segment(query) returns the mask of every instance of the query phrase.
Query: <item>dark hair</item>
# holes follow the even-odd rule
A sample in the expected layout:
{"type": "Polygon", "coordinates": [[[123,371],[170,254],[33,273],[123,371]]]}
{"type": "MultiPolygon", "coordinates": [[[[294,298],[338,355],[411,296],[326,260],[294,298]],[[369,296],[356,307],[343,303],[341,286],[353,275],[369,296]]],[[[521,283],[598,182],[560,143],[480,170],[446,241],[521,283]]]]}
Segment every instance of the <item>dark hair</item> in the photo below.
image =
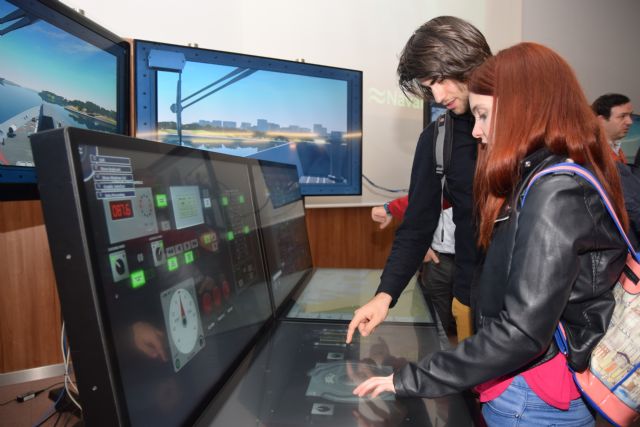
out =
{"type": "Polygon", "coordinates": [[[601,96],[596,99],[593,103],[591,107],[595,114],[603,117],[608,120],[610,119],[611,111],[612,108],[617,106],[626,104],[630,102],[630,100],[627,96],[620,94],[613,93],[609,93],[601,96]]]}
{"type": "Polygon", "coordinates": [[[459,18],[450,16],[441,16],[428,21],[416,30],[407,42],[401,54],[397,70],[399,78],[399,85],[405,94],[409,93],[425,99],[432,98],[431,91],[420,84],[420,80],[429,79],[436,81],[451,79],[462,83],[466,82],[471,71],[492,55],[489,46],[481,32],[471,24],[459,18]]]}
{"type": "Polygon", "coordinates": [[[521,43],[497,53],[473,72],[468,83],[469,92],[494,97],[491,125],[488,144],[483,144],[479,150],[474,185],[475,206],[479,217],[479,245],[486,248],[491,238],[495,220],[501,209],[511,195],[521,177],[519,167],[521,160],[541,147],[546,147],[551,153],[569,157],[578,164],[590,166],[607,192],[618,216],[626,229],[629,223],[624,205],[619,176],[604,133],[590,107],[573,71],[566,61],[551,49],[535,43],[521,43]]]}

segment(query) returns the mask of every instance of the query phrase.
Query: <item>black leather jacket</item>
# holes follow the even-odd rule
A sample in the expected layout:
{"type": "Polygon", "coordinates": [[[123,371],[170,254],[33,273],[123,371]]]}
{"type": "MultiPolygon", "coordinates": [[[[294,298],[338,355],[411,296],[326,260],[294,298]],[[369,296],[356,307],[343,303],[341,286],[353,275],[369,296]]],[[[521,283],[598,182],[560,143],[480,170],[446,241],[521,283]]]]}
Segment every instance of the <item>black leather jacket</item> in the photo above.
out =
{"type": "Polygon", "coordinates": [[[569,361],[578,371],[586,368],[591,350],[603,335],[612,314],[614,303],[611,289],[623,268],[626,256],[626,247],[595,189],[581,177],[570,174],[554,174],[539,178],[529,192],[522,208],[518,201],[524,188],[534,173],[565,160],[544,150],[538,150],[521,163],[522,179],[509,204],[498,217],[478,285],[480,299],[477,306],[477,333],[450,350],[434,353],[416,364],[410,364],[394,373],[394,383],[397,394],[436,397],[461,391],[490,380],[522,371],[551,358],[558,352],[553,342],[553,334],[560,318],[564,323],[570,346],[569,361]]]}

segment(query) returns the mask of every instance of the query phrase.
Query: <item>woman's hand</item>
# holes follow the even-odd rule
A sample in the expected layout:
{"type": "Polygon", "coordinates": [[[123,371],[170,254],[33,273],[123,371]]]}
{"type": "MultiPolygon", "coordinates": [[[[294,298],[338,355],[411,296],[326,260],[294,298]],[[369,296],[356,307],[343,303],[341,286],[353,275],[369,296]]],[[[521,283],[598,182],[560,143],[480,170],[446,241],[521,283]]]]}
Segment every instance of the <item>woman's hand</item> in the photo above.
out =
{"type": "Polygon", "coordinates": [[[353,394],[362,397],[369,395],[372,399],[384,392],[391,392],[395,394],[395,388],[393,382],[393,374],[385,377],[372,377],[365,381],[359,385],[353,390],[353,394]]]}

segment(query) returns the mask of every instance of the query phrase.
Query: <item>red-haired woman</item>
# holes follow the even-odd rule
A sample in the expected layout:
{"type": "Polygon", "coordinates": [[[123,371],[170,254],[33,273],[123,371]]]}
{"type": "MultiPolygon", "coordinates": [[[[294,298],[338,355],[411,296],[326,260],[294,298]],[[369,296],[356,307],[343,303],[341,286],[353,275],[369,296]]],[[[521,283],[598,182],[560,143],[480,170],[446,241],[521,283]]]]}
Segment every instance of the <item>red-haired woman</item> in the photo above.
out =
{"type": "Polygon", "coordinates": [[[476,317],[478,332],[452,350],[434,353],[417,364],[409,364],[388,377],[370,378],[353,391],[360,396],[388,391],[403,395],[436,397],[478,386],[485,419],[490,426],[594,425],[594,418],[582,400],[567,365],[579,371],[586,368],[591,351],[607,329],[614,305],[611,289],[625,262],[626,247],[595,189],[580,177],[569,174],[551,174],[538,179],[528,192],[525,205],[520,203],[523,190],[535,173],[560,162],[573,161],[591,170],[606,190],[624,227],[628,225],[619,179],[604,136],[569,65],[551,49],[532,43],[522,43],[502,51],[488,60],[473,73],[469,82],[470,104],[476,121],[473,133],[481,142],[474,186],[479,225],[479,244],[487,251],[480,279],[476,317]],[[569,340],[569,358],[559,353],[552,335],[561,319],[569,340]]]}

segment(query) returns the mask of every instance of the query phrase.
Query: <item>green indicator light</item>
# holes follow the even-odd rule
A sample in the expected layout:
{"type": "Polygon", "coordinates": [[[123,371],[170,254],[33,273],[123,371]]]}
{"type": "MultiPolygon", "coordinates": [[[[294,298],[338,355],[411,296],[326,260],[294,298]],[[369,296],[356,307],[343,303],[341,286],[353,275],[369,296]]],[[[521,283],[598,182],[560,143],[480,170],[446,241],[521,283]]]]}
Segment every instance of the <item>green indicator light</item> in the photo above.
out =
{"type": "Polygon", "coordinates": [[[146,282],[145,275],[143,270],[137,270],[139,271],[132,272],[130,276],[131,280],[131,287],[135,289],[140,287],[146,284],[146,282]]]}
{"type": "Polygon", "coordinates": [[[189,264],[193,262],[194,260],[194,255],[193,251],[187,251],[186,253],[185,251],[184,258],[185,264],[189,264]]]}
{"type": "Polygon", "coordinates": [[[222,206],[227,206],[229,205],[229,201],[228,197],[224,196],[221,198],[221,202],[222,206]]]}
{"type": "Polygon", "coordinates": [[[230,241],[234,240],[234,233],[232,231],[228,231],[230,232],[227,232],[227,240],[230,241]]]}
{"type": "Polygon", "coordinates": [[[166,194],[157,194],[156,197],[156,206],[159,208],[163,208],[167,207],[167,198],[166,194]]]}
{"type": "Polygon", "coordinates": [[[250,230],[250,227],[246,225],[243,227],[243,231],[245,234],[249,234],[250,230]]]}
{"type": "Polygon", "coordinates": [[[212,242],[212,235],[210,234],[204,234],[203,237],[203,241],[206,246],[212,242]]]}
{"type": "Polygon", "coordinates": [[[241,204],[245,203],[245,199],[244,195],[239,195],[238,198],[238,202],[241,204]]]}
{"type": "Polygon", "coordinates": [[[178,267],[178,261],[177,257],[174,256],[167,259],[167,263],[168,269],[169,271],[173,271],[177,269],[178,267]]]}

